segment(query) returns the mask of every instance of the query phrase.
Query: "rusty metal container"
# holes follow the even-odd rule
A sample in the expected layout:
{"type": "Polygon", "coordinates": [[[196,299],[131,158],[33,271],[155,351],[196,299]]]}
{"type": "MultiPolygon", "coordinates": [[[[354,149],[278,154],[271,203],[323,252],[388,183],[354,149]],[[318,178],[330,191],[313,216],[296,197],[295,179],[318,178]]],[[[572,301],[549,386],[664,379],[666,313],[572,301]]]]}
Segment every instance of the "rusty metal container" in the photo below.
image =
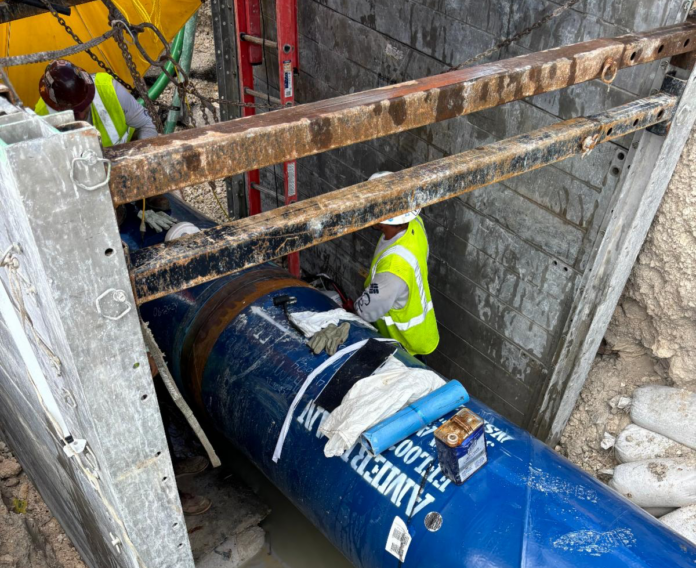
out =
{"type": "Polygon", "coordinates": [[[436,446],[440,467],[444,475],[458,485],[462,484],[477,471],[487,463],[486,445],[483,419],[466,407],[460,411],[435,431],[436,446]]]}

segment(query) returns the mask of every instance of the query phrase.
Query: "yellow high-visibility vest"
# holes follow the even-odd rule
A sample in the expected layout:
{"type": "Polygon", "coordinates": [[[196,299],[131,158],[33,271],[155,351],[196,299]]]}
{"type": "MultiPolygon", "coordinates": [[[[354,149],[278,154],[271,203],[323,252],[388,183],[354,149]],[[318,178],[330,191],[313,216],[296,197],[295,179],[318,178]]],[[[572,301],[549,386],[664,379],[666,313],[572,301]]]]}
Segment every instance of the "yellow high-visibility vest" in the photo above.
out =
{"type": "Polygon", "coordinates": [[[375,323],[382,336],[395,338],[413,355],[427,355],[435,350],[439,342],[439,335],[428,282],[428,243],[422,219],[418,217],[410,222],[403,236],[373,258],[369,275],[365,283],[367,289],[376,274],[388,272],[400,277],[408,286],[409,297],[405,306],[400,309],[392,309],[375,323]]]}
{"type": "MultiPolygon", "coordinates": [[[[95,95],[90,107],[92,123],[101,135],[102,144],[104,148],[130,141],[135,130],[127,126],[125,115],[118,99],[112,77],[106,73],[98,73],[94,76],[95,88],[95,95]]],[[[50,111],[43,99],[40,97],[34,110],[39,115],[48,115],[50,111]]]]}

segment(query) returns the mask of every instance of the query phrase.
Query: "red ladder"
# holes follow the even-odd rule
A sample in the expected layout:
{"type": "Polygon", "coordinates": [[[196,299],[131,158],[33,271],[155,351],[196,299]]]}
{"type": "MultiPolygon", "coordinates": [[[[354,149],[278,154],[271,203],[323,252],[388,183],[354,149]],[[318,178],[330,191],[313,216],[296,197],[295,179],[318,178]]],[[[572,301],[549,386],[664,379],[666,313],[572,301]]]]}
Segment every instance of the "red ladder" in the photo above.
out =
{"type": "MultiPolygon", "coordinates": [[[[297,0],[276,0],[277,42],[262,38],[262,29],[260,0],[234,0],[237,41],[238,64],[242,102],[255,104],[257,98],[270,101],[283,106],[293,106],[295,101],[295,75],[299,68],[297,20],[297,0]],[[263,63],[263,45],[278,49],[278,64],[280,99],[255,90],[254,83],[253,66],[263,63]]],[[[245,176],[250,216],[261,212],[261,192],[274,192],[261,186],[259,170],[249,171],[245,176]]],[[[285,205],[297,202],[297,188],[296,161],[283,163],[285,205]]],[[[288,254],[288,269],[295,276],[300,277],[300,268],[299,253],[288,254]]],[[[243,116],[252,116],[257,112],[253,106],[243,107],[243,116]]]]}

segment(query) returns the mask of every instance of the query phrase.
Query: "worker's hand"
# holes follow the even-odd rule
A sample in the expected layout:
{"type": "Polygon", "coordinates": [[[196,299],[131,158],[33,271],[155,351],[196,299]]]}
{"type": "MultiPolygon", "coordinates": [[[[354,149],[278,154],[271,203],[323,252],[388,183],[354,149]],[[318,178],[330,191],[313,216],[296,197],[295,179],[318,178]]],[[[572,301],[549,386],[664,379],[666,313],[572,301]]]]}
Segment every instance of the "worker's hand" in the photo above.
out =
{"type": "Polygon", "coordinates": [[[349,334],[350,325],[347,321],[338,326],[334,324],[330,324],[312,336],[308,344],[314,353],[318,355],[321,351],[325,350],[328,355],[334,355],[340,345],[344,343],[349,334]]]}
{"type": "MultiPolygon", "coordinates": [[[[149,227],[153,229],[158,233],[168,229],[178,222],[177,220],[166,213],[158,211],[146,210],[145,213],[145,221],[149,227]]],[[[138,218],[142,220],[143,218],[143,212],[141,209],[138,213],[138,218]]]]}

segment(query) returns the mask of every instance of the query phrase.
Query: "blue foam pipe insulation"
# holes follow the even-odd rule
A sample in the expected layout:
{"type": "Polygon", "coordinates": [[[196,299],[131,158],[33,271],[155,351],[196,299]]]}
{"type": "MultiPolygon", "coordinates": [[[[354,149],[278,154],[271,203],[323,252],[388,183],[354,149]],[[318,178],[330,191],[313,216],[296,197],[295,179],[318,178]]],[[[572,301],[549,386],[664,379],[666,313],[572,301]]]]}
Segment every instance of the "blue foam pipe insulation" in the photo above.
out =
{"type": "Polygon", "coordinates": [[[453,411],[469,401],[469,396],[465,388],[458,381],[451,381],[382,421],[363,433],[361,441],[373,455],[378,455],[407,438],[432,422],[453,411]]]}
{"type": "MultiPolygon", "coordinates": [[[[298,299],[292,310],[326,310],[337,307],[331,300],[273,265],[265,265],[147,303],[140,309],[170,363],[172,372],[193,407],[239,448],[326,536],[354,565],[361,568],[408,567],[441,568],[581,568],[693,568],[696,563],[695,546],[528,434],[474,398],[466,405],[485,420],[488,463],[459,487],[444,477],[438,467],[433,434],[444,418],[421,429],[376,457],[359,443],[341,457],[327,458],[322,453],[326,440],[318,434],[318,426],[328,413],[313,402],[342,363],[341,358],[328,362],[327,354],[313,355],[302,338],[289,326],[281,307],[272,304],[277,294],[290,294],[298,299]],[[306,389],[291,419],[281,458],[276,464],[271,457],[291,405],[307,377],[324,363],[324,369],[306,389]],[[402,523],[411,540],[406,550],[406,537],[391,528],[402,523]],[[406,551],[403,563],[393,555],[406,551]]],[[[163,236],[148,233],[141,242],[135,212],[131,212],[122,230],[131,249],[161,241],[163,236]]],[[[346,345],[377,336],[372,330],[352,325],[346,345]]],[[[205,221],[175,201],[173,215],[204,226],[205,221]]],[[[412,368],[424,365],[400,348],[394,356],[412,368]]]]}

